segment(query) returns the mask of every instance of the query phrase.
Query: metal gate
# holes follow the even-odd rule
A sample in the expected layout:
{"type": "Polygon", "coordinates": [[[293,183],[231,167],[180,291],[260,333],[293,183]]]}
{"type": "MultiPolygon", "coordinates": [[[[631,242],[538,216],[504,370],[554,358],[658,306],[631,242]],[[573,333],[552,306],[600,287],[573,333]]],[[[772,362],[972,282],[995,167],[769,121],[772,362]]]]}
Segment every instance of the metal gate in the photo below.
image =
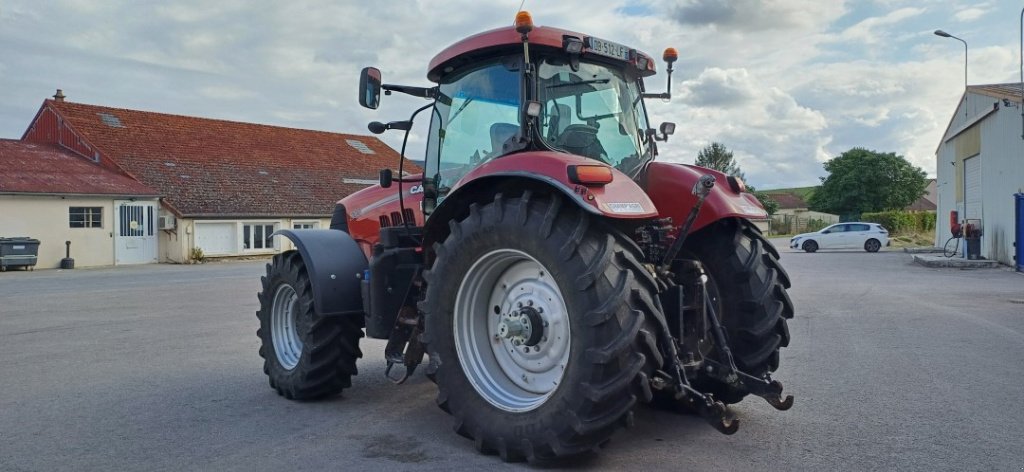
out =
{"type": "Polygon", "coordinates": [[[118,201],[115,205],[116,214],[114,231],[115,249],[115,263],[119,265],[130,264],[151,263],[157,261],[157,239],[155,230],[156,220],[156,208],[154,203],[146,202],[118,201]]]}

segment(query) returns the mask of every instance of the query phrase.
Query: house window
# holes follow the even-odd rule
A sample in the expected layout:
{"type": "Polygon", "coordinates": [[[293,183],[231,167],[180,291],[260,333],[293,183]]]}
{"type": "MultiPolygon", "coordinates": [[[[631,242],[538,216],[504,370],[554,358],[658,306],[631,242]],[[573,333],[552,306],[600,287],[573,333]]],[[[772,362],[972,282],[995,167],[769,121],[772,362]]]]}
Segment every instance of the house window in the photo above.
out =
{"type": "Polygon", "coordinates": [[[275,230],[275,224],[255,223],[245,223],[243,226],[243,250],[256,250],[275,249],[273,238],[271,236],[275,230]]]}
{"type": "Polygon", "coordinates": [[[102,228],[102,207],[69,207],[69,228],[102,228]]]}
{"type": "Polygon", "coordinates": [[[297,221],[293,222],[293,229],[319,229],[319,222],[313,221],[297,221]]]}

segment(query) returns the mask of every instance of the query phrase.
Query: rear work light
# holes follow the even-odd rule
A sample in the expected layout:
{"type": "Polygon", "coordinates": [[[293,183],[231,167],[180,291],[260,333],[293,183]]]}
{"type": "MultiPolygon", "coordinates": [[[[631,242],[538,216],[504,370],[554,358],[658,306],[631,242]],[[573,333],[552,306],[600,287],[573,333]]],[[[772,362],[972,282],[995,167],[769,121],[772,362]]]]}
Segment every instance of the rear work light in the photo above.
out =
{"type": "Polygon", "coordinates": [[[613,181],[613,175],[610,167],[599,165],[572,165],[567,168],[569,180],[574,183],[590,186],[602,186],[613,181]]]}
{"type": "Polygon", "coordinates": [[[746,192],[747,188],[745,184],[741,178],[734,176],[728,176],[727,180],[731,189],[737,193],[741,193],[746,192]]]}

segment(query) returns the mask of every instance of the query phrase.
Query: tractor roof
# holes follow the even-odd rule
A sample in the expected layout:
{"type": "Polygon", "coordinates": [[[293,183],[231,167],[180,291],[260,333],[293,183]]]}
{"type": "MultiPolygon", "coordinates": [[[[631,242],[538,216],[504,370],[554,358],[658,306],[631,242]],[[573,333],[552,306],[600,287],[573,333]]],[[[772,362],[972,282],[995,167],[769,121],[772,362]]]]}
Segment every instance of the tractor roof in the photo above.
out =
{"type": "MultiPolygon", "coordinates": [[[[453,44],[439,53],[430,61],[428,71],[428,79],[437,82],[445,69],[474,61],[482,56],[487,56],[499,50],[514,47],[521,47],[521,36],[513,26],[494,29],[476,34],[453,44]]],[[[550,27],[541,26],[534,29],[529,35],[529,42],[532,47],[541,46],[561,49],[563,45],[563,36],[570,36],[583,39],[589,36],[576,32],[550,27]]],[[[641,75],[646,76],[653,75],[655,71],[654,60],[646,53],[636,51],[647,58],[648,66],[641,75]]]]}

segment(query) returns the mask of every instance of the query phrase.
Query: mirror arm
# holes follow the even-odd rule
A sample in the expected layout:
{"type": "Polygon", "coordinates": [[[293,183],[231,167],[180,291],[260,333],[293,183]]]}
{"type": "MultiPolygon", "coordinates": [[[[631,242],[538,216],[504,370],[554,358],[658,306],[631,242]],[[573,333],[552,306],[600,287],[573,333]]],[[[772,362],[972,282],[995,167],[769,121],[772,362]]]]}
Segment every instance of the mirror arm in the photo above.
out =
{"type": "Polygon", "coordinates": [[[437,96],[438,87],[419,87],[391,84],[382,84],[381,87],[388,95],[392,92],[398,92],[418,97],[430,99],[438,97],[437,96]]]}

